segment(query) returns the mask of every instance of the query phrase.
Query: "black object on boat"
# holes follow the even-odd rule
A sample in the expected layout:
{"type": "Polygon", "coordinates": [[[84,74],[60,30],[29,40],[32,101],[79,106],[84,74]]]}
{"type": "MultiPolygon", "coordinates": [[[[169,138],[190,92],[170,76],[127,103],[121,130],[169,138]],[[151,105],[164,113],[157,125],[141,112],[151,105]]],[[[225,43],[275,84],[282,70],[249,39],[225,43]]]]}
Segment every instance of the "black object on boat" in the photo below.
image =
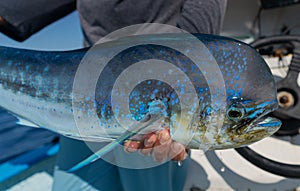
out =
{"type": "MultiPolygon", "coordinates": [[[[290,54],[293,55],[289,69],[285,78],[275,78],[277,87],[278,96],[278,100],[280,107],[279,109],[272,113],[270,115],[280,119],[282,122],[282,126],[276,134],[278,136],[295,136],[300,134],[300,88],[297,82],[300,71],[300,36],[285,35],[285,36],[279,35],[281,36],[273,36],[259,39],[250,44],[261,53],[259,54],[281,58],[290,54]]],[[[300,178],[300,165],[286,164],[269,159],[257,153],[248,147],[234,149],[247,160],[256,166],[264,170],[274,174],[290,178],[300,178]]]]}

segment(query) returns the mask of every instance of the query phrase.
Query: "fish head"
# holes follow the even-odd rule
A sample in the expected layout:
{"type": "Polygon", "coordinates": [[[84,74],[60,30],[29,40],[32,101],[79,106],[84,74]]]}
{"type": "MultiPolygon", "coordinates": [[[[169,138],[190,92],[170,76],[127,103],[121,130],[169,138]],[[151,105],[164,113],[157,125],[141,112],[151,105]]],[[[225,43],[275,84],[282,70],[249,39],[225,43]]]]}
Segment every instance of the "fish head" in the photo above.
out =
{"type": "Polygon", "coordinates": [[[215,149],[237,148],[238,147],[245,146],[263,139],[272,135],[279,129],[281,125],[281,121],[277,119],[272,117],[268,117],[267,114],[274,110],[278,107],[277,100],[275,100],[264,102],[256,102],[248,100],[236,98],[231,100],[226,112],[224,120],[223,125],[219,132],[215,137],[214,145],[213,143],[210,148],[215,149]]]}
{"type": "MultiPolygon", "coordinates": [[[[220,149],[235,148],[248,145],[270,136],[280,128],[281,124],[280,120],[267,116],[267,114],[277,109],[278,107],[276,86],[273,75],[265,61],[258,52],[247,44],[237,41],[231,41],[224,38],[219,38],[217,43],[213,44],[209,42],[206,44],[209,48],[219,66],[224,81],[224,85],[226,93],[222,102],[218,108],[218,103],[212,103],[200,105],[197,113],[198,115],[191,124],[191,128],[194,136],[188,146],[195,148],[204,146],[208,149],[220,149]],[[206,111],[209,107],[209,112],[206,111]]],[[[210,97],[215,96],[221,95],[210,95],[210,97]]]]}

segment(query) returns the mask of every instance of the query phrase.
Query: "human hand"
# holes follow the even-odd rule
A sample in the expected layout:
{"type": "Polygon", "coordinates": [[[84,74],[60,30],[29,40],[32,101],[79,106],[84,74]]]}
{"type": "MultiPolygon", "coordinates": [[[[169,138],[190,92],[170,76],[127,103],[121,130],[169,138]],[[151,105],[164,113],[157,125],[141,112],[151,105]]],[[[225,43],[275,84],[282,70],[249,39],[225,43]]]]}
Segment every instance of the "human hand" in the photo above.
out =
{"type": "Polygon", "coordinates": [[[158,132],[156,132],[150,133],[146,135],[140,140],[139,141],[135,140],[128,140],[124,145],[124,149],[125,151],[130,153],[138,151],[143,155],[148,156],[152,155],[153,159],[158,162],[163,162],[167,160],[167,159],[171,159],[176,161],[180,161],[184,160],[187,156],[187,149],[181,144],[177,142],[172,140],[170,135],[170,131],[168,127],[164,127],[164,129],[158,132]]]}

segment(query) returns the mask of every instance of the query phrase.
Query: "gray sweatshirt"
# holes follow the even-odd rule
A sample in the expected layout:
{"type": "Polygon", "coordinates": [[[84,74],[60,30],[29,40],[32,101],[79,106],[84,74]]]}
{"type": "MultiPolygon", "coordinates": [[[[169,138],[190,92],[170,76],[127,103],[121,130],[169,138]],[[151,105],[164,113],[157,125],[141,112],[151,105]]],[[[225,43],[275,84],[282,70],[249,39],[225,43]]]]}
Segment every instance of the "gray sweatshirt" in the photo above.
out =
{"type": "Polygon", "coordinates": [[[79,12],[84,34],[86,38],[85,45],[91,45],[99,40],[99,38],[107,34],[120,28],[135,24],[146,23],[161,23],[176,26],[192,33],[198,33],[217,34],[220,32],[225,11],[226,5],[226,0],[103,0],[99,1],[91,0],[84,0],[80,1],[77,1],[77,7],[79,12]]]}
{"type": "Polygon", "coordinates": [[[161,23],[176,26],[192,33],[200,33],[217,34],[220,32],[226,8],[226,0],[77,0],[77,3],[73,0],[33,0],[29,1],[9,0],[0,0],[0,31],[14,39],[19,41],[23,41],[44,27],[66,15],[73,11],[77,8],[80,18],[85,39],[85,46],[91,45],[96,42],[99,38],[113,31],[126,26],[143,23],[161,23]]]}

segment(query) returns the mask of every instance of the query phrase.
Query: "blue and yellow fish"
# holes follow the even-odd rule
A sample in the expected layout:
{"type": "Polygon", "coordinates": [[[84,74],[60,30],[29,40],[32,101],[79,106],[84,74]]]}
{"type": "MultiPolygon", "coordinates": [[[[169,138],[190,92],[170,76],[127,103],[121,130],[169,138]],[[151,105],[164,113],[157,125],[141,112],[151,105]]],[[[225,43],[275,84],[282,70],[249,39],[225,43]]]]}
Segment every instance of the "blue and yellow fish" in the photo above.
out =
{"type": "Polygon", "coordinates": [[[162,34],[160,35],[145,35],[128,37],[96,45],[91,49],[58,52],[54,51],[39,51],[0,47],[0,106],[14,114],[35,124],[72,138],[96,142],[109,141],[120,143],[138,133],[144,133],[152,129],[144,130],[159,119],[170,125],[172,138],[188,147],[197,149],[205,144],[210,149],[223,149],[244,146],[262,139],[271,135],[279,129],[281,123],[278,119],[264,116],[277,108],[276,91],[274,79],[267,65],[260,55],[252,48],[246,44],[232,39],[218,36],[194,34],[198,42],[181,34],[162,34]],[[100,74],[96,67],[81,69],[82,63],[97,62],[97,58],[111,58],[106,64],[99,63],[100,74]],[[158,112],[160,116],[151,121],[157,113],[152,111],[162,107],[162,113],[158,112]],[[96,83],[89,88],[89,78],[97,78],[96,83]],[[144,127],[143,131],[132,122],[136,122],[144,127]],[[117,48],[122,50],[114,55],[110,55],[117,48]],[[120,100],[126,101],[125,110],[120,100]],[[174,49],[171,45],[179,47],[181,51],[174,49]],[[145,119],[150,116],[150,120],[145,119]]]}

